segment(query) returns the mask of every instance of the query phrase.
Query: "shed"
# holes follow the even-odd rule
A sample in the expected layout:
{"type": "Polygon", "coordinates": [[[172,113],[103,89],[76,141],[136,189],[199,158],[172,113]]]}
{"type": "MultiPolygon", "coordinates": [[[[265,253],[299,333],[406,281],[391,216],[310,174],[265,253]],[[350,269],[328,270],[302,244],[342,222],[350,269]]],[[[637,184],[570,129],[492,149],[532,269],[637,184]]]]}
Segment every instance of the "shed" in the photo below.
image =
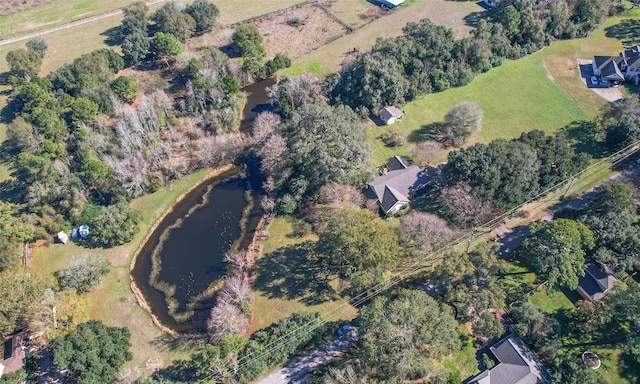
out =
{"type": "Polygon", "coordinates": [[[69,239],[67,234],[63,231],[61,231],[57,233],[57,238],[61,243],[66,244],[68,240],[69,239]]]}
{"type": "Polygon", "coordinates": [[[380,119],[387,125],[391,125],[397,121],[401,121],[404,115],[404,112],[398,108],[394,106],[390,106],[382,109],[379,114],[380,119]]]}

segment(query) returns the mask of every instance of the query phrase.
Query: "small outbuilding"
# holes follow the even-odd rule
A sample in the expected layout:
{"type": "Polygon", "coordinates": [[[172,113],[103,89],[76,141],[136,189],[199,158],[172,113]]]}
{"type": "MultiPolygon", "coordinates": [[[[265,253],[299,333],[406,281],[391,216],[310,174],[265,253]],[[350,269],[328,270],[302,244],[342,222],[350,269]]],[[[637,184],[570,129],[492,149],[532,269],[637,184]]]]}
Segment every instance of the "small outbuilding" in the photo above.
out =
{"type": "Polygon", "coordinates": [[[404,116],[404,112],[398,108],[394,106],[390,106],[382,109],[379,114],[380,119],[387,125],[390,125],[398,121],[402,120],[403,116],[404,116]]]}
{"type": "Polygon", "coordinates": [[[63,231],[61,231],[57,233],[57,238],[62,244],[66,244],[69,238],[67,234],[63,231]]]}

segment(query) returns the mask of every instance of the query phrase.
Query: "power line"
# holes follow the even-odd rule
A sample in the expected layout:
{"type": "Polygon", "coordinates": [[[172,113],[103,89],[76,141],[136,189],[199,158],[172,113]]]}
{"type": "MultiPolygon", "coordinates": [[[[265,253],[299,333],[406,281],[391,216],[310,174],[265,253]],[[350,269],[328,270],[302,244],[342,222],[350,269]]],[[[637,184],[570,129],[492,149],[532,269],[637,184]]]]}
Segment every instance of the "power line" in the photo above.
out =
{"type": "MultiPolygon", "coordinates": [[[[473,229],[443,246],[425,257],[421,258],[402,270],[388,282],[377,284],[336,307],[321,314],[321,317],[300,326],[286,334],[272,341],[265,346],[265,350],[253,355],[244,356],[237,360],[237,369],[244,367],[255,361],[264,357],[294,341],[301,336],[313,331],[332,320],[337,320],[339,315],[349,306],[356,308],[406,279],[425,267],[430,266],[436,261],[443,259],[452,248],[466,240],[477,232],[473,229]]],[[[526,201],[519,206],[511,209],[475,228],[483,227],[491,229],[487,233],[495,229],[507,219],[526,206],[537,201],[544,202],[543,197],[556,190],[569,181],[569,186],[562,196],[567,194],[572,185],[577,185],[576,181],[598,173],[626,159],[638,150],[639,140],[619,150],[606,158],[601,159],[582,170],[566,178],[526,201]]],[[[199,382],[210,380],[215,375],[211,375],[199,382]]],[[[551,199],[546,202],[554,201],[551,199]]]]}

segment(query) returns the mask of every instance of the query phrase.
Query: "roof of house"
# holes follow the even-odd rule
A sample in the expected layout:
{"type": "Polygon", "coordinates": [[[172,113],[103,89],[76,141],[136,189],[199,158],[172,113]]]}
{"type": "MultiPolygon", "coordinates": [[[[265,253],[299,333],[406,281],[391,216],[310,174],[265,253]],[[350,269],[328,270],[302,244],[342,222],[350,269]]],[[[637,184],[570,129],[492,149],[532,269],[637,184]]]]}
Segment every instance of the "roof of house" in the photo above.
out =
{"type": "Polygon", "coordinates": [[[624,76],[619,68],[619,63],[622,62],[623,58],[619,56],[594,56],[594,62],[597,69],[601,71],[601,76],[609,80],[624,80],[624,76]]]}
{"type": "Polygon", "coordinates": [[[471,380],[469,384],[548,384],[550,381],[549,374],[524,342],[512,334],[493,345],[490,349],[498,361],[497,365],[490,369],[482,372],[471,380]]]}
{"type": "Polygon", "coordinates": [[[640,46],[635,46],[624,50],[620,55],[624,58],[626,65],[634,69],[640,69],[640,46]]]}
{"type": "Polygon", "coordinates": [[[578,291],[581,295],[585,296],[586,299],[595,300],[599,300],[604,296],[606,292],[614,287],[615,277],[605,271],[597,265],[592,264],[587,267],[585,275],[579,278],[578,291]]]}
{"type": "Polygon", "coordinates": [[[420,186],[425,184],[428,179],[425,171],[416,165],[411,165],[405,160],[398,156],[396,156],[388,162],[386,167],[388,171],[383,175],[378,177],[368,184],[369,196],[378,200],[384,212],[388,212],[397,202],[409,202],[411,196],[420,186]]]}
{"type": "Polygon", "coordinates": [[[391,118],[394,117],[398,118],[403,116],[405,114],[400,109],[394,106],[390,106],[384,108],[380,111],[379,116],[382,120],[387,121],[391,118]]]}

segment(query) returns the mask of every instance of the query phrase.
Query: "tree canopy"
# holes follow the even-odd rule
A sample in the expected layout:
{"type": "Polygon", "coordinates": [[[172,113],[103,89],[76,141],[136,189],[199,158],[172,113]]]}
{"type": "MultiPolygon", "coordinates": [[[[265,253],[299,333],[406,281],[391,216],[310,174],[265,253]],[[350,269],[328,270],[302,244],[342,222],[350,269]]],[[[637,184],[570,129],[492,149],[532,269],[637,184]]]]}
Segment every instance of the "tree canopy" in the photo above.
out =
{"type": "Polygon", "coordinates": [[[12,75],[22,78],[26,76],[30,77],[36,75],[40,70],[42,63],[42,56],[38,53],[32,50],[18,49],[17,50],[9,51],[6,56],[6,60],[9,66],[10,71],[12,75]]]}
{"type": "Polygon", "coordinates": [[[397,236],[387,223],[368,210],[345,207],[335,212],[330,218],[317,244],[317,251],[321,256],[324,263],[336,267],[342,276],[351,280],[356,287],[365,287],[380,281],[382,274],[400,258],[402,252],[399,246],[397,236]]]}
{"type": "Polygon", "coordinates": [[[103,208],[94,219],[91,224],[91,231],[92,241],[98,244],[109,247],[123,244],[132,240],[138,229],[137,225],[140,219],[140,214],[136,211],[132,210],[128,205],[122,203],[103,208]]]}
{"type": "Polygon", "coordinates": [[[585,257],[586,251],[593,249],[595,245],[592,231],[583,224],[573,220],[565,219],[557,219],[549,222],[541,221],[535,222],[530,225],[530,235],[523,240],[521,251],[525,259],[529,261],[536,272],[542,274],[548,281],[548,286],[552,288],[566,287],[574,290],[578,285],[578,278],[585,274],[585,257]]]}
{"type": "Polygon", "coordinates": [[[185,13],[189,14],[195,20],[195,33],[200,34],[212,28],[215,24],[219,15],[219,11],[215,4],[212,3],[207,0],[195,0],[194,2],[188,5],[185,9],[185,13]]]}
{"type": "Polygon", "coordinates": [[[102,382],[110,382],[125,362],[132,359],[132,353],[128,350],[131,346],[130,339],[130,331],[126,328],[106,326],[100,321],[93,320],[78,325],[76,332],[65,336],[60,336],[51,341],[50,346],[53,355],[54,361],[62,367],[68,370],[72,377],[82,384],[90,384],[102,382]]]}
{"type": "Polygon", "coordinates": [[[398,382],[423,378],[430,372],[433,361],[458,351],[461,346],[458,332],[458,326],[449,306],[437,302],[422,291],[400,289],[397,298],[378,297],[372,303],[361,310],[362,325],[360,330],[364,336],[360,354],[369,373],[384,382],[398,382]]]}

